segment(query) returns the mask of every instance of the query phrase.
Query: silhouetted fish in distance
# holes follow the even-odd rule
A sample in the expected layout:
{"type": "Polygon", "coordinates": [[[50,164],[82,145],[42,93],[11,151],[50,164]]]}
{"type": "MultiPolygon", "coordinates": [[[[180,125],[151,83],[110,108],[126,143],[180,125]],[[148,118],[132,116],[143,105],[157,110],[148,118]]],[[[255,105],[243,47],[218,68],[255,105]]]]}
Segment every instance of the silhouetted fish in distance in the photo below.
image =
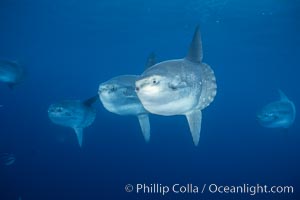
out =
{"type": "Polygon", "coordinates": [[[23,81],[23,80],[25,77],[25,70],[19,63],[12,61],[4,60],[0,60],[0,81],[5,83],[12,89],[16,85],[23,81]]]}
{"type": "Polygon", "coordinates": [[[96,109],[92,107],[92,104],[96,102],[98,99],[98,95],[90,98],[84,101],[76,100],[67,100],[63,101],[50,105],[49,109],[48,110],[48,115],[50,119],[53,123],[58,124],[62,126],[73,128],[76,134],[80,147],[82,146],[83,134],[83,129],[89,126],[94,122],[96,115],[96,109]]]}
{"type": "Polygon", "coordinates": [[[263,127],[272,128],[289,128],[294,122],[296,114],[296,109],[294,103],[290,100],[287,97],[281,90],[278,90],[280,97],[281,98],[277,101],[272,102],[263,107],[262,109],[257,112],[257,118],[259,122],[263,127]]]}

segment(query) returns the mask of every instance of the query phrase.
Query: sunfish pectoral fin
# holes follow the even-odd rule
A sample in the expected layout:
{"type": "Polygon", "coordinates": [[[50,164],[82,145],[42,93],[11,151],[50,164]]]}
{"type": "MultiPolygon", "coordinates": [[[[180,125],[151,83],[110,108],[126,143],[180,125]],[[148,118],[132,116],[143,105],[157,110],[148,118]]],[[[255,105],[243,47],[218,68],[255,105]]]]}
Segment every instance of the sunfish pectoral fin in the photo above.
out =
{"type": "Polygon", "coordinates": [[[74,128],[77,138],[80,148],[82,146],[83,136],[83,128],[74,128]]]}
{"type": "Polygon", "coordinates": [[[193,141],[196,147],[198,145],[200,137],[201,128],[202,114],[201,110],[195,110],[186,115],[186,119],[187,118],[191,134],[192,134],[193,141]]]}
{"type": "Polygon", "coordinates": [[[149,142],[150,138],[150,125],[149,118],[148,114],[141,114],[137,116],[139,121],[140,125],[144,138],[146,142],[149,142]]]}
{"type": "Polygon", "coordinates": [[[202,44],[200,32],[200,28],[199,25],[198,25],[195,30],[194,35],[192,41],[190,45],[189,51],[186,57],[189,61],[194,62],[201,63],[202,61],[203,55],[202,48],[202,44]]]}

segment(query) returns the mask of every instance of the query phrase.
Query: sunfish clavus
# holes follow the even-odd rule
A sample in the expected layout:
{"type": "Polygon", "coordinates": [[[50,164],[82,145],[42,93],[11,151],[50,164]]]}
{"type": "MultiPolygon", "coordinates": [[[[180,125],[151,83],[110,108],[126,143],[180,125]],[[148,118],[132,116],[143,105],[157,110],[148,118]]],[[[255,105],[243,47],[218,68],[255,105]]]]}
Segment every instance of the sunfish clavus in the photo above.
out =
{"type": "Polygon", "coordinates": [[[280,96],[280,100],[272,102],[263,107],[257,114],[257,118],[260,124],[265,127],[270,128],[286,128],[290,127],[293,123],[295,119],[296,111],[294,103],[288,99],[286,95],[280,90],[278,90],[280,96]]]}
{"type": "Polygon", "coordinates": [[[202,62],[203,53],[202,50],[202,44],[199,27],[197,27],[192,40],[189,51],[186,57],[181,59],[169,60],[155,64],[155,65],[147,69],[136,82],[136,92],[144,107],[151,113],[167,116],[178,115],[185,115],[189,124],[190,131],[192,135],[193,141],[196,146],[198,145],[200,137],[202,114],[201,110],[205,108],[213,101],[217,91],[216,79],[213,71],[209,65],[202,62]]]}

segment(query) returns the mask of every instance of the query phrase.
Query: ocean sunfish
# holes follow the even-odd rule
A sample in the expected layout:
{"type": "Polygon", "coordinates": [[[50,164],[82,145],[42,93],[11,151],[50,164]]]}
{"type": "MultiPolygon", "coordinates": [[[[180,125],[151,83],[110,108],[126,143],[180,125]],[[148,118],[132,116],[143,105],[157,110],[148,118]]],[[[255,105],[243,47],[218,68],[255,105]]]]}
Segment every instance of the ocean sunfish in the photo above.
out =
{"type": "Polygon", "coordinates": [[[278,90],[280,96],[280,100],[273,102],[270,103],[263,107],[257,114],[257,118],[259,122],[263,127],[272,128],[286,128],[290,127],[293,123],[295,119],[296,111],[294,103],[288,99],[286,95],[280,90],[278,90]]]}
{"type": "Polygon", "coordinates": [[[23,80],[25,76],[25,71],[23,67],[16,62],[12,61],[5,60],[1,60],[0,63],[0,81],[5,83],[11,88],[23,81],[23,80]]]}
{"type": "Polygon", "coordinates": [[[48,109],[48,115],[51,121],[56,124],[67,127],[70,127],[74,129],[79,143],[80,147],[82,146],[83,134],[83,129],[89,126],[94,122],[96,115],[96,109],[92,107],[92,104],[98,100],[98,95],[93,97],[92,97],[84,101],[76,100],[67,100],[56,103],[51,105],[48,109]]]}
{"type": "Polygon", "coordinates": [[[12,153],[0,153],[0,164],[2,164],[6,166],[9,166],[15,163],[16,159],[15,155],[12,153]]]}
{"type": "Polygon", "coordinates": [[[151,113],[167,116],[178,115],[185,115],[187,119],[194,144],[197,146],[199,142],[200,136],[202,116],[201,110],[205,108],[213,101],[217,91],[216,79],[213,71],[209,65],[202,62],[203,53],[202,52],[202,45],[199,27],[196,27],[189,51],[186,57],[182,59],[167,60],[156,64],[145,71],[136,82],[136,92],[143,106],[151,113]]]}
{"type": "Polygon", "coordinates": [[[116,114],[121,115],[132,115],[137,116],[141,127],[144,138],[147,142],[150,140],[150,125],[148,113],[143,106],[137,96],[135,90],[135,82],[139,76],[135,75],[122,75],[113,78],[99,85],[99,89],[98,91],[99,97],[104,107],[109,111],[116,114]]]}

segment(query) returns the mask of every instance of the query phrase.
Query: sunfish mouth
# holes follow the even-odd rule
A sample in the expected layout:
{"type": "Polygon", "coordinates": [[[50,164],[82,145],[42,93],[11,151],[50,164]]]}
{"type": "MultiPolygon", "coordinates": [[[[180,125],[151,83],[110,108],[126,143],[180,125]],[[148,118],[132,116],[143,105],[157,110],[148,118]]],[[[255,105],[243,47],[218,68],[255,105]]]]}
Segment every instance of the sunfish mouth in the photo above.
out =
{"type": "Polygon", "coordinates": [[[142,89],[143,89],[149,85],[147,82],[148,81],[142,80],[138,80],[140,81],[136,81],[135,86],[135,91],[138,92],[142,89]]]}

